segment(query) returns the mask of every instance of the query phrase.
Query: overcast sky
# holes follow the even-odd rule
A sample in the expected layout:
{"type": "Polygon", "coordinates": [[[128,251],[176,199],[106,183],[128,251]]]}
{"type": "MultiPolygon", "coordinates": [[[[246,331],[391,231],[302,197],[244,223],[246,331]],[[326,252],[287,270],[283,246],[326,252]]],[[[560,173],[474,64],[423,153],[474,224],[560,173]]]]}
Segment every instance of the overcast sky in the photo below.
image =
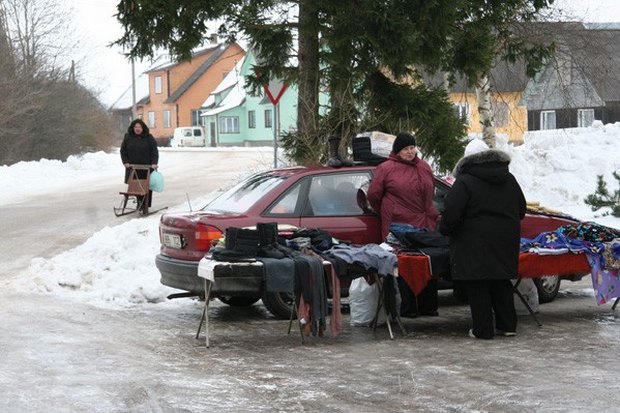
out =
{"type": "MultiPolygon", "coordinates": [[[[92,89],[99,93],[101,100],[109,107],[131,84],[131,64],[123,57],[121,48],[111,48],[107,45],[122,35],[122,29],[114,17],[118,0],[68,0],[67,3],[72,5],[77,27],[77,34],[82,47],[85,51],[82,63],[78,63],[78,73],[83,81],[92,89]]],[[[556,7],[563,10],[564,17],[593,22],[620,22],[620,0],[555,0],[556,7]]],[[[137,63],[136,70],[136,76],[148,66],[148,62],[137,63]]]]}

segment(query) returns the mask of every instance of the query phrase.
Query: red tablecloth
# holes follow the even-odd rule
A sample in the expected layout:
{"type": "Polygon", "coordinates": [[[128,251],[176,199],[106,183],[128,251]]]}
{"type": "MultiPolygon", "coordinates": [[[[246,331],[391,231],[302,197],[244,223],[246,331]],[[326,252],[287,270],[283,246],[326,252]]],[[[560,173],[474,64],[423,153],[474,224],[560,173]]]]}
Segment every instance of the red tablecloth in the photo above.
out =
{"type": "MultiPolygon", "coordinates": [[[[590,268],[585,254],[572,254],[572,253],[557,255],[540,255],[532,253],[521,253],[519,259],[518,275],[522,278],[536,278],[548,275],[566,275],[578,273],[590,273],[590,268]]],[[[432,276],[427,256],[415,255],[398,255],[398,268],[399,274],[411,289],[415,295],[418,295],[424,288],[432,276]]]]}

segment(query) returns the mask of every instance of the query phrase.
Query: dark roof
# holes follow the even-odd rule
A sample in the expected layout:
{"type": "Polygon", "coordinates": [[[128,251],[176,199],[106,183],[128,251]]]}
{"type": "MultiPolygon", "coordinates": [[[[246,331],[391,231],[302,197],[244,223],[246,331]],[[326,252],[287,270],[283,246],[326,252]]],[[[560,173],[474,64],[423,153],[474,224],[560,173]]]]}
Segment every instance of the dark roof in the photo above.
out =
{"type": "Polygon", "coordinates": [[[173,103],[189,89],[211,66],[218,61],[225,51],[227,47],[223,45],[214,50],[213,52],[173,93],[168,97],[164,103],[173,103]]]}
{"type": "MultiPolygon", "coordinates": [[[[531,80],[526,75],[526,66],[523,60],[512,63],[497,61],[489,76],[492,90],[499,92],[524,91],[524,103],[531,109],[548,109],[604,106],[606,102],[620,101],[620,25],[588,25],[578,22],[539,22],[520,25],[515,27],[521,37],[538,43],[555,45],[555,53],[544,69],[531,80]]],[[[455,93],[474,92],[474,88],[467,85],[464,79],[458,78],[449,90],[455,93]]],[[[433,86],[440,86],[443,82],[443,74],[437,73],[432,75],[423,75],[425,82],[433,86]]]]}
{"type": "Polygon", "coordinates": [[[589,108],[605,106],[606,102],[620,101],[620,29],[613,26],[587,25],[577,23],[556,24],[535,25],[534,37],[555,43],[555,54],[546,67],[527,87],[523,97],[524,102],[531,110],[539,110],[565,108],[589,108]]]}
{"type": "MultiPolygon", "coordinates": [[[[520,60],[514,63],[510,63],[498,59],[495,63],[489,75],[492,90],[499,92],[509,92],[522,91],[526,86],[529,80],[526,74],[526,66],[524,61],[520,60]]],[[[475,87],[468,85],[466,80],[461,76],[455,76],[455,80],[448,90],[453,93],[471,93],[475,92],[475,87]]],[[[427,85],[438,87],[442,86],[444,78],[443,72],[437,72],[433,74],[424,73],[422,77],[427,85]]]]}

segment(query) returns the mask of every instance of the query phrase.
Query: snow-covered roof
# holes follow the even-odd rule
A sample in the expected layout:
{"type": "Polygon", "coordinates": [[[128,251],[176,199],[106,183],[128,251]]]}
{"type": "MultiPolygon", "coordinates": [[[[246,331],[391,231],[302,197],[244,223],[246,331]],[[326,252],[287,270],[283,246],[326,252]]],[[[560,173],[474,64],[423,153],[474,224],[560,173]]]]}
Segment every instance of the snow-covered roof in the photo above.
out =
{"type": "MultiPolygon", "coordinates": [[[[173,59],[170,55],[166,54],[164,55],[160,55],[146,71],[146,73],[156,71],[162,70],[183,63],[173,59]]],[[[218,48],[225,48],[225,44],[222,43],[210,44],[206,46],[192,50],[192,58],[196,57],[214,50],[218,48]]]]}
{"type": "Polygon", "coordinates": [[[244,57],[236,64],[234,69],[229,72],[223,80],[209,96],[202,105],[202,107],[212,107],[212,109],[203,112],[200,116],[207,116],[214,115],[239,106],[244,102],[246,94],[245,89],[245,79],[241,72],[241,68],[246,57],[244,57]],[[224,98],[217,106],[213,107],[216,101],[216,96],[228,92],[224,98]]]}
{"type": "MultiPolygon", "coordinates": [[[[148,75],[145,71],[136,78],[136,103],[144,99],[149,97],[149,80],[148,75]]],[[[133,105],[133,99],[132,86],[130,85],[116,101],[110,106],[109,110],[122,110],[131,108],[133,105]]]]}

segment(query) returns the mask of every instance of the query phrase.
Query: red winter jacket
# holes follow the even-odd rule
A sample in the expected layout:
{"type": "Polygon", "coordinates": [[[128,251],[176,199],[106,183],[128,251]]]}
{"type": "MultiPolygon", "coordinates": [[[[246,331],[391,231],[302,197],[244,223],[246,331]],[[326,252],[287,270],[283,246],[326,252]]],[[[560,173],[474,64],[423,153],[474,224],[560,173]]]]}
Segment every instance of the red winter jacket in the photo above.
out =
{"type": "Polygon", "coordinates": [[[388,159],[377,167],[369,187],[367,197],[370,204],[380,215],[382,224],[382,237],[385,238],[389,232],[390,223],[404,223],[434,231],[439,215],[433,203],[434,187],[434,179],[430,165],[425,161],[417,157],[411,162],[403,160],[392,152],[388,159]]]}

